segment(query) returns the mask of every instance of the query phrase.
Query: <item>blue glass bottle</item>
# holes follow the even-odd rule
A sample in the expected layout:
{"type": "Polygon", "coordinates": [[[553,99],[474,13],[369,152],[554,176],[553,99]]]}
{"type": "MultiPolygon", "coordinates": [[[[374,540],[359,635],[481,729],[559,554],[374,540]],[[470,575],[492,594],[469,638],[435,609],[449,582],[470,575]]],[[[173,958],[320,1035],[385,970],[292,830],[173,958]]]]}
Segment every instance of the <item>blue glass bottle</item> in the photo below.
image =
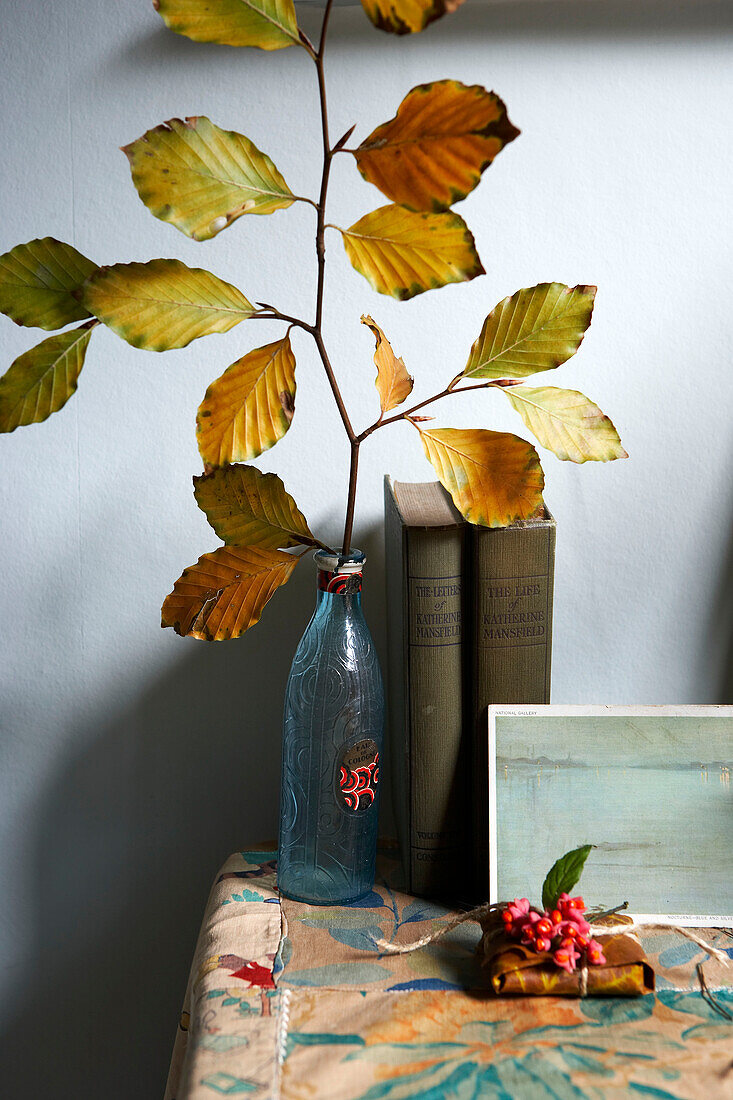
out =
{"type": "Polygon", "coordinates": [[[278,887],[285,896],[313,904],[333,904],[350,902],[367,893],[373,886],[384,727],[384,695],[379,663],[361,605],[361,582],[365,555],[356,549],[344,557],[318,550],[314,556],[319,573],[316,609],[296,650],[285,694],[278,872],[278,887]]]}

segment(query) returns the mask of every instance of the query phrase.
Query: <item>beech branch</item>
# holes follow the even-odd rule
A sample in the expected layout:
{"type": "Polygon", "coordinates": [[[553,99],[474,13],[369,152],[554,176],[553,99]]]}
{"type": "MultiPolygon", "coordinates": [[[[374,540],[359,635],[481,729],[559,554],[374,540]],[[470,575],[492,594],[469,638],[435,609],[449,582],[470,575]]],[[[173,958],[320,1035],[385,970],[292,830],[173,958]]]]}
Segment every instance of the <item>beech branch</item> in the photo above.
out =
{"type": "Polygon", "coordinates": [[[459,388],[455,388],[459,375],[445,389],[403,411],[385,419],[383,414],[357,437],[357,442],[361,443],[378,429],[402,420],[408,420],[421,409],[445,397],[487,388],[506,388],[521,384],[521,379],[496,379],[459,388]]]}
{"type": "MultiPolygon", "coordinates": [[[[317,69],[322,134],[323,162],[320,191],[317,208],[316,249],[318,272],[315,322],[310,330],[316,345],[345,430],[351,446],[351,466],[342,552],[346,554],[349,550],[354,516],[359,443],[343,400],[325,345],[322,332],[324,289],[325,285],[325,214],[331,164],[334,154],[330,144],[324,62],[327,34],[333,0],[327,0],[324,13],[318,49],[312,56],[317,69]]],[[[348,140],[350,132],[339,140],[348,140]]]]}

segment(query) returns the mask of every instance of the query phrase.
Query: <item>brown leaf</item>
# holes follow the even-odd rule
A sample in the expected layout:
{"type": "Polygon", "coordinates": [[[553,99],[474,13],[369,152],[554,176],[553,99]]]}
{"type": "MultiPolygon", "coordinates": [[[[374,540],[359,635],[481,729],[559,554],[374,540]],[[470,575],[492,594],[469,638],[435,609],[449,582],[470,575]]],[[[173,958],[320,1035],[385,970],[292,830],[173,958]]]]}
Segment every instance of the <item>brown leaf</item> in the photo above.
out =
{"type": "Polygon", "coordinates": [[[536,513],[542,502],[544,476],[536,450],[530,443],[512,434],[479,429],[418,429],[426,455],[433,466],[442,484],[451,495],[456,506],[468,521],[474,524],[491,527],[505,526],[517,520],[527,519],[536,513]]]}
{"type": "Polygon", "coordinates": [[[437,214],[417,213],[391,203],[369,213],[347,230],[341,230],[347,254],[354,268],[362,274],[378,292],[404,300],[431,289],[470,280],[484,273],[471,232],[461,217],[451,212],[437,214]]]}
{"type": "Polygon", "coordinates": [[[396,357],[390,344],[381,329],[369,315],[362,315],[361,322],[369,327],[375,337],[376,345],[374,360],[377,370],[376,386],[379,393],[381,411],[385,413],[402,404],[413,389],[413,379],[408,373],[402,358],[396,357]]]}
{"type": "Polygon", "coordinates": [[[243,465],[232,465],[223,467],[201,477],[194,477],[194,494],[197,502],[218,536],[227,544],[268,549],[282,548],[303,544],[314,544],[315,540],[303,515],[277,475],[273,473],[263,473],[253,466],[243,465]]]}
{"type": "Polygon", "coordinates": [[[175,583],[173,591],[165,600],[162,609],[161,626],[173,628],[178,634],[208,641],[219,641],[239,637],[259,621],[263,609],[277,588],[287,582],[299,560],[296,556],[281,552],[250,547],[225,547],[201,557],[195,565],[187,568],[175,583]]]}
{"type": "Polygon", "coordinates": [[[367,14],[376,27],[384,31],[400,35],[420,32],[428,25],[446,14],[454,12],[464,0],[362,0],[362,4],[367,14]]]}
{"type": "Polygon", "coordinates": [[[296,363],[288,335],[282,339],[253,350],[234,363],[208,387],[203,401],[197,412],[197,437],[200,454],[206,465],[221,466],[234,462],[242,462],[256,457],[271,447],[287,433],[293,418],[296,389],[295,374],[296,363]]]}
{"type": "Polygon", "coordinates": [[[480,181],[482,173],[508,143],[518,136],[519,131],[508,119],[505,105],[499,97],[478,85],[468,86],[454,80],[444,80],[414,87],[401,103],[395,117],[377,128],[354,153],[361,174],[393,201],[410,209],[437,212],[446,210],[471,192],[480,181]]]}

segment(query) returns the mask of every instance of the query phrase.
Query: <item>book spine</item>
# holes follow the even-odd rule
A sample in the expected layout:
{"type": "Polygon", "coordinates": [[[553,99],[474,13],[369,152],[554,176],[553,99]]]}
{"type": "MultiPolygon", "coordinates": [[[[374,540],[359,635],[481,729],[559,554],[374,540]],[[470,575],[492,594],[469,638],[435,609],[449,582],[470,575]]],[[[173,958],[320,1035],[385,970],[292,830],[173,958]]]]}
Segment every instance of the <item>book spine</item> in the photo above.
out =
{"type": "Polygon", "coordinates": [[[407,697],[408,671],[408,650],[405,626],[407,579],[406,533],[387,478],[385,478],[384,490],[385,504],[386,613],[388,666],[386,680],[387,687],[388,719],[385,742],[387,769],[392,799],[392,805],[403,868],[406,891],[410,891],[410,806],[411,770],[409,724],[407,697]]]}
{"type": "Polygon", "coordinates": [[[474,894],[477,901],[489,900],[488,743],[487,708],[489,704],[545,704],[550,702],[552,627],[555,545],[555,522],[550,517],[547,521],[521,526],[493,529],[472,527],[470,531],[473,602],[472,654],[473,680],[473,756],[474,894]]]}
{"type": "Polygon", "coordinates": [[[445,530],[412,528],[406,529],[406,577],[405,624],[408,664],[407,709],[410,761],[410,892],[420,896],[453,898],[465,880],[467,845],[470,823],[468,771],[470,748],[465,738],[464,675],[464,588],[465,526],[445,530]]]}

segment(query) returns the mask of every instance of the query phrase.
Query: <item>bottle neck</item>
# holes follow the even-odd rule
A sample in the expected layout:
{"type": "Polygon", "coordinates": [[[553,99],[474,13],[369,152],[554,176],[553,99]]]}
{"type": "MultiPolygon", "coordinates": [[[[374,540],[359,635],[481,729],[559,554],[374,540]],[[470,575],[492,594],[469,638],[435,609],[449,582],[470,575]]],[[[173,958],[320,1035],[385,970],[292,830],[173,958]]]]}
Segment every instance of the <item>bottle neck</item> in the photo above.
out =
{"type": "Polygon", "coordinates": [[[348,555],[342,556],[334,552],[319,550],[313,555],[317,570],[317,599],[316,610],[330,608],[337,614],[339,610],[348,611],[361,608],[362,571],[366,560],[365,554],[357,549],[353,549],[348,555]]]}
{"type": "Polygon", "coordinates": [[[317,598],[316,605],[317,609],[327,606],[350,608],[357,608],[361,606],[362,573],[358,572],[344,573],[318,569],[317,574],[317,598]]]}

